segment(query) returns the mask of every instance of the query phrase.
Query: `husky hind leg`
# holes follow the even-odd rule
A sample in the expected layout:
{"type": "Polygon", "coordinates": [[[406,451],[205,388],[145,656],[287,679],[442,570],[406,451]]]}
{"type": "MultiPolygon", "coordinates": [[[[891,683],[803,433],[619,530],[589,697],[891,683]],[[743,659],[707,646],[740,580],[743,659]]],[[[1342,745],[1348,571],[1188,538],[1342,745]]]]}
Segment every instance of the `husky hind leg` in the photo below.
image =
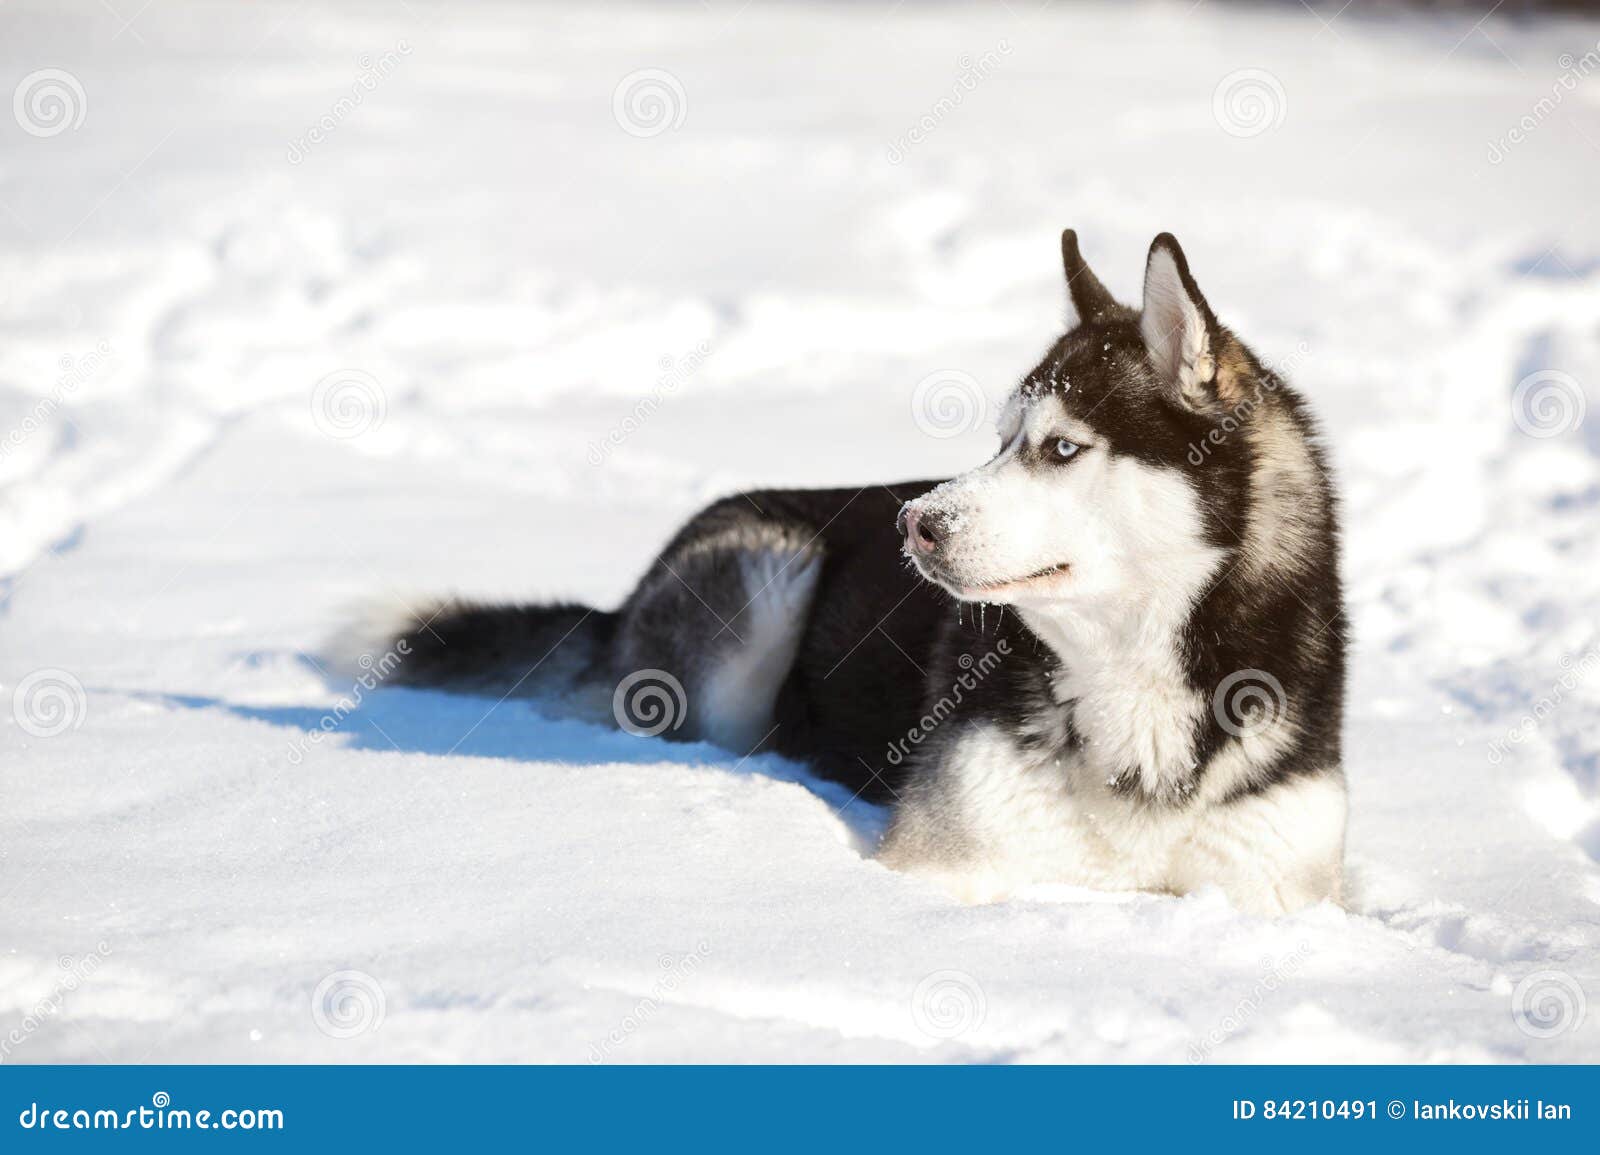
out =
{"type": "Polygon", "coordinates": [[[705,740],[741,754],[753,752],[770,738],[777,696],[795,660],[822,567],[822,553],[807,542],[807,536],[784,525],[753,519],[734,535],[717,534],[670,551],[655,564],[621,611],[614,667],[624,679],[644,671],[666,672],[684,688],[685,725],[662,736],[705,740]]]}
{"type": "Polygon", "coordinates": [[[497,606],[448,600],[370,617],[340,634],[325,652],[337,671],[353,677],[377,669],[385,685],[438,688],[454,692],[528,698],[549,712],[677,740],[704,740],[743,754],[762,746],[772,727],[777,695],[795,659],[821,568],[821,553],[781,527],[768,525],[765,533],[747,534],[737,547],[701,544],[660,558],[617,613],[570,604],[497,606]]]}

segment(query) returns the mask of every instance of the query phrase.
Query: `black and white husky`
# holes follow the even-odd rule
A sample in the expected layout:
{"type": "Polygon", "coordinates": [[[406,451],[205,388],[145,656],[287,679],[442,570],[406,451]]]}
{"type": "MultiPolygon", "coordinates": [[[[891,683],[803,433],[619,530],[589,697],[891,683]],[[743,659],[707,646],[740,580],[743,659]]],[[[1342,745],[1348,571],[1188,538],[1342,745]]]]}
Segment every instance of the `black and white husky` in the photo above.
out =
{"type": "Polygon", "coordinates": [[[774,749],[894,809],[879,859],[897,869],[932,876],[965,899],[981,901],[1046,884],[1179,893],[1215,885],[1242,908],[1273,913],[1339,897],[1346,809],[1341,743],[1345,637],[1334,495],[1304,402],[1213,315],[1172,236],[1160,235],[1149,250],[1141,312],[1117,303],[1085,263],[1070,229],[1061,244],[1075,322],[1012,393],[999,420],[1000,450],[991,460],[952,480],[824,490],[756,491],[719,500],[696,515],[669,542],[619,609],[438,603],[387,629],[358,631],[364,652],[399,647],[407,654],[390,681],[539,699],[548,707],[674,738],[707,740],[739,753],[774,749]],[[628,719],[632,693],[654,680],[654,726],[628,719]]]}

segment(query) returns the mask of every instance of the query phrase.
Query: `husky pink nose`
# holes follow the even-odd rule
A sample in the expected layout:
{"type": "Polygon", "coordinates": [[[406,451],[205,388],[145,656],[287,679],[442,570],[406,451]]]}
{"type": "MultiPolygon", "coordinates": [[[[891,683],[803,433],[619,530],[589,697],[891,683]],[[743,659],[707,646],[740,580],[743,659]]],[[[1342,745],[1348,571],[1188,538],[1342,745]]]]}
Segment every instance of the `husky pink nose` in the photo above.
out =
{"type": "Polygon", "coordinates": [[[907,505],[903,511],[904,532],[907,550],[913,553],[930,554],[938,547],[938,537],[934,518],[926,517],[913,506],[907,505]]]}

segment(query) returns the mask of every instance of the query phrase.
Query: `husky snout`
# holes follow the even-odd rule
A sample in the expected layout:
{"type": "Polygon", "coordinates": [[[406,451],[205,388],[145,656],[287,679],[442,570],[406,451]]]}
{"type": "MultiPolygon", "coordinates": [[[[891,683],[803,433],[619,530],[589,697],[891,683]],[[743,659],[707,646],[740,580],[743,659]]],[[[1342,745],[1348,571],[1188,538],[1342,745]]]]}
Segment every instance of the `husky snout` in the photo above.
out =
{"type": "Polygon", "coordinates": [[[931,555],[938,549],[943,533],[940,519],[935,512],[918,508],[914,502],[903,506],[897,519],[897,528],[905,540],[904,550],[911,555],[931,555]]]}

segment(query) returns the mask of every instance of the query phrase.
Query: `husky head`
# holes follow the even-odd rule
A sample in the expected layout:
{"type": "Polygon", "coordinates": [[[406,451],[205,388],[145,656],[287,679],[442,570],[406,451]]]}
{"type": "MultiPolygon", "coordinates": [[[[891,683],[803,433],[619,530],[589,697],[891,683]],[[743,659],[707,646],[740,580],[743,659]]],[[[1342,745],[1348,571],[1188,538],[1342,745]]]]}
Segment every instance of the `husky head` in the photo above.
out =
{"type": "Polygon", "coordinates": [[[1247,427],[1266,423],[1278,382],[1216,318],[1198,288],[1176,239],[1166,233],[1156,238],[1148,254],[1141,311],[1117,303],[1082,259],[1073,230],[1061,237],[1064,268],[1076,322],[1008,398],[999,420],[1000,450],[993,459],[907,504],[900,517],[905,552],[923,576],[963,600],[1070,611],[1139,600],[1185,605],[1236,549],[1250,549],[1239,532],[1249,508],[1257,438],[1247,427]]]}

